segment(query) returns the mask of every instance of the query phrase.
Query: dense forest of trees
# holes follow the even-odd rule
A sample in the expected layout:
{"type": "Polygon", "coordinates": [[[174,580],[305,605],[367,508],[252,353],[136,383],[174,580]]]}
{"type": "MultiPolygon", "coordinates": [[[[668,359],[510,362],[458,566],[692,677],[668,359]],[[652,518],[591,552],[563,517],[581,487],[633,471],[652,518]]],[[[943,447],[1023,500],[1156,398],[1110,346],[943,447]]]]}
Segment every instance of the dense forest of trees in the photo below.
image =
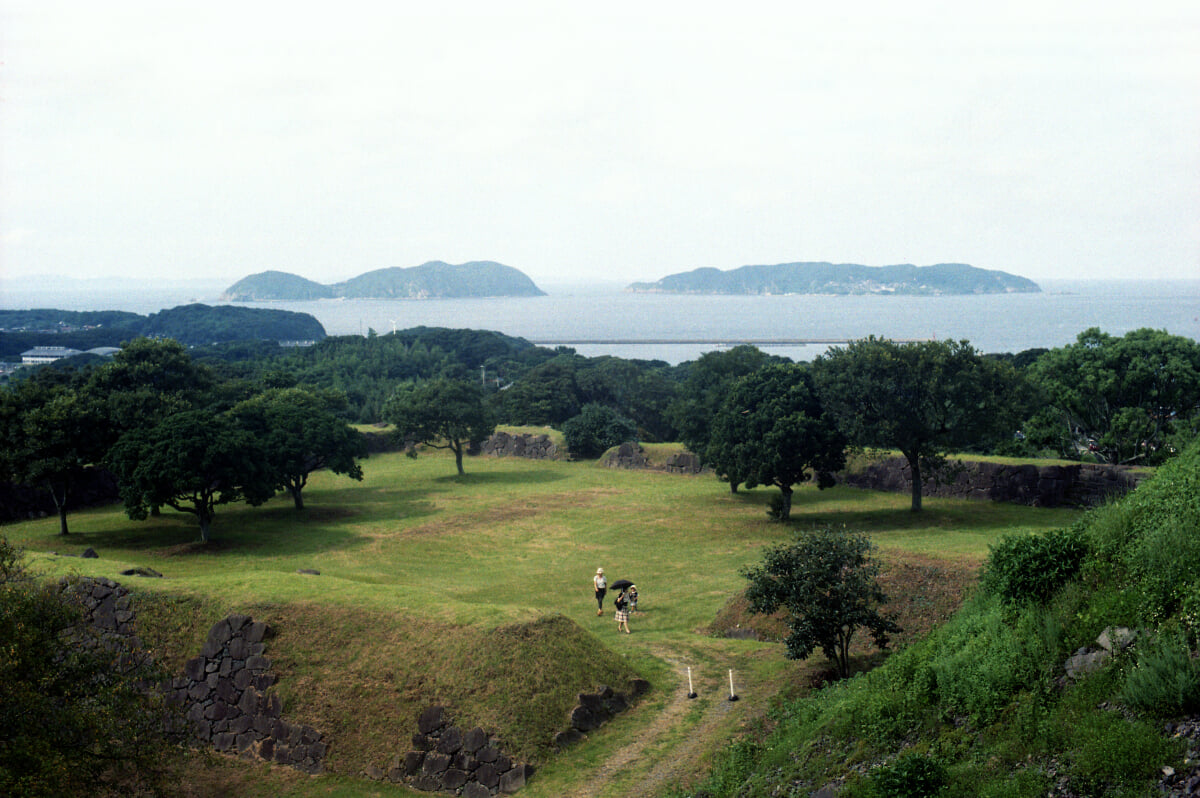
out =
{"type": "MultiPolygon", "coordinates": [[[[825,484],[849,445],[901,450],[917,474],[953,450],[1154,466],[1182,448],[1200,428],[1200,343],[1160,331],[1138,330],[1119,338],[1088,329],[1071,346],[1006,355],[984,356],[964,341],[899,344],[873,337],[831,350],[810,364],[791,362],[745,346],[710,353],[675,367],[660,361],[581,356],[569,348],[547,349],[496,332],[421,327],[383,335],[326,337],[309,347],[280,348],[274,341],[246,340],[190,348],[170,339],[134,338],[110,361],[78,361],[22,370],[0,394],[0,479],[41,487],[54,499],[65,535],[72,486],[91,468],[104,463],[120,477],[127,507],[134,518],[165,505],[196,514],[207,539],[215,506],[227,501],[262,501],[286,489],[299,508],[306,474],[323,466],[356,479],[362,441],[342,431],[351,423],[404,422],[408,438],[433,443],[442,434],[458,456],[497,424],[550,426],[570,431],[586,457],[615,434],[644,442],[682,441],[734,489],[775,484],[783,493],[777,516],[786,519],[791,486],[810,478],[825,484]],[[176,415],[205,412],[207,426],[223,435],[186,442],[176,415]],[[446,385],[471,401],[447,401],[434,418],[421,410],[422,397],[443,395],[446,385]],[[235,463],[207,462],[212,473],[197,471],[195,447],[225,449],[235,463]],[[265,440],[268,452],[289,454],[253,475],[249,453],[265,440]],[[306,413],[323,433],[299,441],[306,413]],[[171,441],[185,446],[179,463],[168,462],[171,441]],[[155,473],[137,465],[160,457],[155,473]],[[220,489],[187,490],[218,481],[220,489]]],[[[920,494],[914,489],[913,510],[920,510],[920,494]]]]}

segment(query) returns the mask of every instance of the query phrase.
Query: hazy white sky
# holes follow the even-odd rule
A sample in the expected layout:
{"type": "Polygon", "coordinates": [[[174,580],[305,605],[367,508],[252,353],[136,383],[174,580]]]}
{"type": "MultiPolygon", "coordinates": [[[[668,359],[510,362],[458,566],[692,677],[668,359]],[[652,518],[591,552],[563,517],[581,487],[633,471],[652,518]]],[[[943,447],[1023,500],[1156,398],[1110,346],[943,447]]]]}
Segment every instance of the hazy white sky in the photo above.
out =
{"type": "Polygon", "coordinates": [[[609,1],[600,9],[566,1],[323,3],[4,0],[0,13],[0,275],[239,277],[273,268],[329,283],[381,267],[489,259],[519,268],[539,283],[650,280],[691,268],[812,260],[869,264],[964,262],[1034,278],[1200,278],[1200,4],[1193,0],[1109,4],[1019,0],[982,11],[962,2],[802,2],[725,4],[609,1]]]}

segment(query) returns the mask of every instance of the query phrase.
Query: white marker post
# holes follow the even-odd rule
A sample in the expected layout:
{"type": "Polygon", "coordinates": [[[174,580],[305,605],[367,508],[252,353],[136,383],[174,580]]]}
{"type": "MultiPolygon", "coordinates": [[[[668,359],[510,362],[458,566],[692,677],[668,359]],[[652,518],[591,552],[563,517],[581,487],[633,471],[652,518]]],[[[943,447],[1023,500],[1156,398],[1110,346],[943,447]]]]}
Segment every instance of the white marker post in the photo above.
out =
{"type": "Polygon", "coordinates": [[[689,691],[687,695],[688,699],[693,699],[697,697],[697,693],[693,689],[692,675],[690,665],[687,668],[689,687],[689,691]]]}
{"type": "Polygon", "coordinates": [[[731,668],[729,672],[730,694],[728,700],[731,701],[735,701],[739,700],[739,698],[734,691],[733,673],[731,668]]]}

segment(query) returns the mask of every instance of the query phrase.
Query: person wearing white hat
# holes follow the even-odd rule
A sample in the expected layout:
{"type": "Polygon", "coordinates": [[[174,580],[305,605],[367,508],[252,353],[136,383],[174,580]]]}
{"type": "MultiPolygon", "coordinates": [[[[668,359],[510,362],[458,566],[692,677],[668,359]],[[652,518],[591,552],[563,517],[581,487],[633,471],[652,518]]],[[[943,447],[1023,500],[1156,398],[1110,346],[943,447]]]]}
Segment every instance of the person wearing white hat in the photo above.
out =
{"type": "Polygon", "coordinates": [[[607,589],[607,584],[603,568],[598,568],[593,579],[595,596],[597,603],[597,616],[603,616],[603,603],[607,589]]]}

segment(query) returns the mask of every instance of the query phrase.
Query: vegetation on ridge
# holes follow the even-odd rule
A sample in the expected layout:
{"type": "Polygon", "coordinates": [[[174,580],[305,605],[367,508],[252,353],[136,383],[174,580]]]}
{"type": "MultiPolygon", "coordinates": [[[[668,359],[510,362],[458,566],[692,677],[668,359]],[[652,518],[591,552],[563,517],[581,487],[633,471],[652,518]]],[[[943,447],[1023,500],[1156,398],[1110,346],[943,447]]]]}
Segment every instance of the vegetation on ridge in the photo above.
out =
{"type": "Polygon", "coordinates": [[[1200,645],[1200,580],[1193,565],[1200,560],[1200,445],[1199,441],[1127,497],[1091,512],[1068,530],[1032,536],[1045,542],[1014,546],[1015,536],[992,548],[982,588],[952,620],[893,656],[880,668],[804,697],[782,702],[773,713],[770,733],[745,735],[696,789],[675,794],[717,797],[776,794],[794,784],[810,791],[827,784],[837,785],[839,796],[870,798],[914,794],[946,796],[1149,796],[1158,794],[1157,781],[1166,768],[1181,768],[1184,740],[1163,735],[1162,722],[1200,709],[1200,668],[1193,653],[1200,645]],[[1136,630],[1136,641],[1128,651],[1115,644],[1101,668],[1064,677],[1064,661],[1083,646],[1098,650],[1101,633],[1118,627],[1136,630]],[[904,785],[936,776],[920,793],[904,792],[904,785]],[[1019,578],[1025,567],[1047,576],[1039,581],[1019,578]]]}

